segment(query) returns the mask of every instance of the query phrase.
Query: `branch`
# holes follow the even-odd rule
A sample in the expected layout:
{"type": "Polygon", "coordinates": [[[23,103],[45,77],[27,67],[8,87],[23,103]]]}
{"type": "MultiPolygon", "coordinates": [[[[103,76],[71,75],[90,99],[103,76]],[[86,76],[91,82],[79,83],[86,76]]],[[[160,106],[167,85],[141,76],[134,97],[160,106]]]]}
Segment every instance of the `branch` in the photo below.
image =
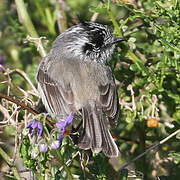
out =
{"type": "MultiPolygon", "coordinates": [[[[15,69],[14,72],[16,72],[24,78],[29,84],[37,95],[39,95],[39,93],[36,88],[31,81],[25,72],[19,69],[15,69]]],[[[12,72],[13,72],[13,71],[12,70],[12,72]]]]}
{"type": "Polygon", "coordinates": [[[137,160],[138,159],[142,157],[149,152],[159,146],[167,141],[171,138],[178,134],[179,132],[180,134],[180,129],[178,129],[178,130],[168,136],[162,140],[161,141],[150,148],[148,149],[144,152],[128,162],[121,166],[119,170],[117,171],[120,171],[126,167],[130,164],[137,160]]]}
{"type": "Polygon", "coordinates": [[[46,52],[42,44],[42,39],[46,39],[46,37],[40,37],[38,38],[32,37],[28,35],[26,39],[28,40],[26,41],[32,42],[36,45],[37,49],[37,51],[40,51],[42,53],[41,56],[44,57],[46,56],[46,52]]]}
{"type": "Polygon", "coordinates": [[[10,121],[13,125],[14,123],[14,122],[12,118],[12,115],[11,117],[8,111],[5,107],[0,104],[0,111],[3,113],[4,117],[8,120],[4,121],[0,121],[0,124],[5,124],[9,122],[10,121]]]}
{"type": "Polygon", "coordinates": [[[10,96],[8,96],[4,94],[0,93],[0,97],[1,97],[16,104],[19,106],[20,106],[24,109],[28,110],[31,114],[35,115],[39,114],[39,113],[30,107],[21,102],[16,99],[15,99],[10,96]]]}
{"type": "Polygon", "coordinates": [[[65,0],[58,0],[58,6],[59,4],[58,8],[59,6],[58,11],[58,25],[59,31],[60,33],[64,32],[67,28],[67,20],[65,11],[66,3],[65,5],[65,0]]]}

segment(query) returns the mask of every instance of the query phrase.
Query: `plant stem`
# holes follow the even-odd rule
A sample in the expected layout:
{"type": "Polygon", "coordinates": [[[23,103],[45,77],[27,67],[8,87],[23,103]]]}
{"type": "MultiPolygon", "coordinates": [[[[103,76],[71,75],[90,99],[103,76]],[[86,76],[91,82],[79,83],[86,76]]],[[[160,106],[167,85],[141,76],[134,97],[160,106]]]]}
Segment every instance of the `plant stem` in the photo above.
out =
{"type": "Polygon", "coordinates": [[[109,15],[114,26],[117,31],[119,36],[122,37],[122,33],[121,29],[120,29],[118,24],[117,21],[116,21],[114,16],[111,10],[109,9],[107,9],[109,15]]]}
{"type": "Polygon", "coordinates": [[[19,20],[24,26],[26,29],[28,33],[29,34],[34,37],[39,37],[35,29],[33,24],[32,23],[31,19],[27,11],[25,4],[23,0],[15,0],[15,1],[17,8],[17,9],[19,20]]]}
{"type": "MultiPolygon", "coordinates": [[[[15,1],[17,8],[17,9],[19,20],[23,25],[26,29],[26,30],[31,37],[39,38],[37,37],[39,37],[38,33],[37,33],[35,28],[27,11],[27,9],[23,0],[15,0],[15,1]]],[[[41,56],[43,57],[43,51],[42,53],[41,48],[39,51],[41,56]]],[[[38,47],[37,43],[36,46],[38,47]]]]}
{"type": "Polygon", "coordinates": [[[56,150],[57,155],[63,166],[68,176],[68,178],[69,180],[73,180],[73,177],[68,167],[64,162],[64,160],[62,156],[58,150],[56,150]]]}
{"type": "Polygon", "coordinates": [[[47,19],[48,27],[49,32],[53,35],[57,35],[56,34],[54,27],[54,23],[53,18],[51,12],[49,8],[45,8],[45,13],[47,18],[45,19],[47,19]]]}
{"type": "Polygon", "coordinates": [[[21,180],[21,179],[16,167],[14,165],[10,160],[10,158],[4,150],[0,147],[0,154],[2,157],[6,162],[9,166],[13,172],[14,176],[17,180],[21,180]]]}
{"type": "Polygon", "coordinates": [[[59,31],[60,33],[64,32],[67,28],[67,19],[65,10],[66,6],[66,4],[65,0],[58,0],[58,25],[59,31]]]}
{"type": "Polygon", "coordinates": [[[180,134],[180,129],[178,129],[178,130],[168,136],[162,140],[158,143],[152,146],[151,148],[147,149],[147,150],[136,157],[123,165],[122,165],[118,171],[120,171],[126,167],[130,164],[137,160],[138,159],[142,157],[150,151],[154,149],[167,141],[171,138],[178,134],[179,132],[180,134]]]}
{"type": "MultiPolygon", "coordinates": [[[[138,68],[142,73],[144,75],[148,75],[149,73],[149,72],[145,66],[144,65],[141,59],[140,59],[129,49],[128,45],[124,44],[127,50],[126,56],[136,64],[138,68]]],[[[123,36],[122,33],[122,32],[112,12],[110,8],[109,7],[105,7],[107,8],[107,11],[115,28],[120,38],[121,37],[123,36]]]]}
{"type": "Polygon", "coordinates": [[[48,135],[48,138],[50,138],[50,134],[46,126],[46,117],[47,116],[43,117],[43,126],[45,130],[47,135],[48,135]]]}

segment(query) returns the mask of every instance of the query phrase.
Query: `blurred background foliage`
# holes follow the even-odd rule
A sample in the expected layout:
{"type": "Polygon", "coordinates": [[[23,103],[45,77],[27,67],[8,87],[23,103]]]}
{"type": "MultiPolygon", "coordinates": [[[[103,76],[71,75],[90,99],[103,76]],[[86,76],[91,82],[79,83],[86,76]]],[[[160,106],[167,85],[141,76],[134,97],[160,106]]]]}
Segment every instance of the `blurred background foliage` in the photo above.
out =
{"type": "MultiPolygon", "coordinates": [[[[178,0],[115,0],[109,1],[87,0],[68,0],[64,1],[48,0],[37,0],[35,1],[25,0],[25,6],[36,31],[33,35],[47,38],[42,42],[47,53],[50,50],[52,43],[58,35],[67,28],[79,23],[82,19],[88,21],[92,20],[109,26],[117,36],[128,38],[128,42],[119,44],[113,57],[110,63],[113,70],[118,88],[119,99],[121,107],[121,113],[119,121],[119,126],[113,130],[114,136],[121,152],[121,158],[108,160],[101,154],[90,157],[90,163],[87,164],[88,172],[82,170],[78,159],[74,163],[72,169],[73,174],[79,174],[80,179],[155,179],[166,179],[177,180],[180,176],[180,134],[172,138],[167,142],[150,152],[140,159],[131,164],[122,171],[118,171],[122,164],[142,153],[147,149],[180,128],[180,18],[180,4],[178,0]]],[[[39,53],[34,43],[29,42],[26,38],[28,34],[32,36],[32,31],[23,22],[23,18],[17,12],[17,2],[10,0],[0,0],[0,63],[6,70],[1,69],[0,74],[0,92],[5,94],[12,95],[21,100],[25,97],[22,89],[27,92],[32,88],[24,79],[21,74],[15,73],[8,74],[7,69],[11,70],[18,69],[23,70],[27,75],[36,87],[36,81],[35,79],[38,65],[42,57],[39,53]],[[10,85],[8,80],[12,80],[10,85]]],[[[15,129],[9,127],[14,127],[13,121],[14,116],[12,116],[12,122],[4,123],[0,128],[1,137],[0,138],[1,146],[13,154],[15,129]],[[10,144],[3,144],[8,141],[10,144]]],[[[28,97],[31,101],[30,105],[34,108],[39,98],[31,94],[28,97]]],[[[25,112],[20,112],[17,121],[23,125],[25,112]]],[[[2,111],[0,117],[0,121],[4,122],[7,120],[2,111]]],[[[3,168],[4,164],[1,157],[1,162],[0,166],[3,175],[3,168]]],[[[1,98],[1,103],[4,107],[5,103],[1,98]]],[[[65,138],[64,144],[69,140],[65,138]]],[[[71,144],[66,146],[71,149],[71,144]]],[[[22,128],[18,128],[20,133],[22,128]]],[[[59,177],[51,176],[55,179],[59,177]]],[[[11,108],[9,112],[13,112],[11,108]]]]}

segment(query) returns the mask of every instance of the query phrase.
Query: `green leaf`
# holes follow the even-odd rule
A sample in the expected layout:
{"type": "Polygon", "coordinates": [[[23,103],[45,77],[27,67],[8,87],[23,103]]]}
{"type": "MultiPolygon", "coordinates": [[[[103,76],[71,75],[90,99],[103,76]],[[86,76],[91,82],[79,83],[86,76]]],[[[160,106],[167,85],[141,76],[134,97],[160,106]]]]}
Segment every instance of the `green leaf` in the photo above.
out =
{"type": "Polygon", "coordinates": [[[7,126],[5,127],[5,131],[9,137],[10,136],[11,136],[15,133],[16,129],[14,126],[7,126]]]}
{"type": "Polygon", "coordinates": [[[176,136],[177,139],[180,139],[180,134],[179,132],[176,136]]]}
{"type": "Polygon", "coordinates": [[[138,72],[139,68],[138,70],[137,64],[131,64],[130,66],[130,70],[132,70],[134,72],[138,72]]]}
{"type": "Polygon", "coordinates": [[[119,171],[120,176],[122,180],[127,180],[128,178],[128,169],[121,169],[123,170],[119,171]]]}
{"type": "Polygon", "coordinates": [[[180,162],[180,153],[178,152],[179,153],[173,152],[168,154],[170,155],[169,156],[173,157],[173,160],[175,164],[179,164],[180,162]]]}

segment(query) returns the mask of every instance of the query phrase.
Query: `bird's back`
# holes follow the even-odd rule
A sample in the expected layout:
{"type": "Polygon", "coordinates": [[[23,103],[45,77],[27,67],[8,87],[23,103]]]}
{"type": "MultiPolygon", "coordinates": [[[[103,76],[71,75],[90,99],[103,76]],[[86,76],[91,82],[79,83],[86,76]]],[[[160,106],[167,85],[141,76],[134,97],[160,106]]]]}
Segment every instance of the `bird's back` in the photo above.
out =
{"type": "Polygon", "coordinates": [[[104,85],[108,83],[114,83],[113,78],[111,71],[111,69],[107,66],[99,63],[93,62],[82,61],[80,60],[59,59],[57,63],[53,63],[50,65],[46,63],[44,63],[45,69],[48,68],[47,71],[48,75],[55,81],[61,84],[64,84],[65,86],[69,84],[72,90],[72,91],[74,98],[74,110],[76,111],[82,108],[82,106],[86,104],[88,100],[92,100],[99,101],[100,95],[99,86],[104,85]]]}

